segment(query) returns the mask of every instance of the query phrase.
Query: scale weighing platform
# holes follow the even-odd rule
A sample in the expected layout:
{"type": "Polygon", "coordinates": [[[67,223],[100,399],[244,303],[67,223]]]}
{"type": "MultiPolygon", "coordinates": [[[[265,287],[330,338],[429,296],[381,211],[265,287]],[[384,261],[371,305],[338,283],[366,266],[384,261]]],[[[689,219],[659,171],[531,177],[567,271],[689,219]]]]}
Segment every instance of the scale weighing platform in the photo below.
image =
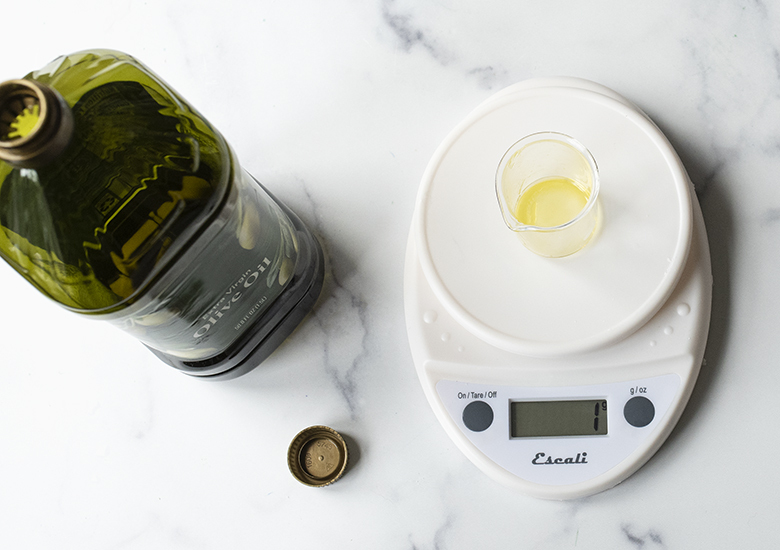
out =
{"type": "Polygon", "coordinates": [[[684,166],[663,134],[636,106],[606,87],[574,78],[547,78],[518,83],[490,97],[453,130],[436,151],[422,179],[407,249],[404,286],[406,324],[414,362],[428,401],[451,439],[474,464],[498,482],[540,498],[565,499],[584,497],[612,487],[639,469],[661,446],[677,422],[691,394],[702,362],[709,326],[712,283],[708,242],[700,208],[684,166]],[[550,130],[574,137],[593,153],[600,175],[600,221],[592,240],[581,251],[564,258],[543,258],[529,251],[503,222],[494,187],[497,167],[506,150],[524,136],[550,130]]]}

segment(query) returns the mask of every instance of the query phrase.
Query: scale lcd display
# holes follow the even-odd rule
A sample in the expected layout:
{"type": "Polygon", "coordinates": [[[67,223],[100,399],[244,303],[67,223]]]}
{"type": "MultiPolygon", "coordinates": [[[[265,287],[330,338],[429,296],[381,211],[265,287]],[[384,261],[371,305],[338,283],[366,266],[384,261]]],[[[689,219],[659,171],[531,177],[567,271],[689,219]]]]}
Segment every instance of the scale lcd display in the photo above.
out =
{"type": "Polygon", "coordinates": [[[514,401],[510,403],[510,429],[512,438],[539,437],[556,437],[602,435],[607,435],[607,402],[605,398],[598,400],[548,401],[514,401]]]}

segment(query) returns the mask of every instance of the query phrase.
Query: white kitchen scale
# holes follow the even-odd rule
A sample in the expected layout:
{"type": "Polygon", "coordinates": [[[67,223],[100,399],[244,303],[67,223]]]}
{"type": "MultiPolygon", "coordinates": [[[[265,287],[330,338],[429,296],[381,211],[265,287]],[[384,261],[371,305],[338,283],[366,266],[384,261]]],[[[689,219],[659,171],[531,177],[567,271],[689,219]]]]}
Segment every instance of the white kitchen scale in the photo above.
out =
{"type": "Polygon", "coordinates": [[[428,401],[445,430],[462,452],[492,479],[538,498],[563,499],[583,497],[612,487],[639,469],[661,447],[682,414],[700,370],[708,332],[711,302],[711,272],[708,245],[701,211],[684,167],[666,137],[635,105],[603,86],[573,78],[545,78],[519,83],[499,92],[477,108],[449,134],[433,156],[422,179],[407,250],[405,272],[405,317],[414,362],[428,401]],[[524,136],[551,131],[573,136],[594,155],[600,175],[600,221],[594,237],[581,251],[564,258],[544,258],[529,251],[503,221],[494,186],[497,167],[507,149],[524,136]]]}

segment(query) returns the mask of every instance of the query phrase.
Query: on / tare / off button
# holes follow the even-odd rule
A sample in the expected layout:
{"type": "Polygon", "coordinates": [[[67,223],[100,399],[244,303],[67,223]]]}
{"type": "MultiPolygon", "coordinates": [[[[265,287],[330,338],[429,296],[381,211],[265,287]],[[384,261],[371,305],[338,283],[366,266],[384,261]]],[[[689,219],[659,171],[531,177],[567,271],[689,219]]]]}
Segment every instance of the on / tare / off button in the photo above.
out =
{"type": "Polygon", "coordinates": [[[473,401],[466,406],[463,411],[462,418],[465,425],[469,430],[476,432],[480,432],[489,428],[493,421],[494,417],[494,412],[490,405],[483,401],[473,401]]]}
{"type": "Polygon", "coordinates": [[[624,408],[624,416],[627,422],[632,426],[639,428],[644,427],[650,424],[654,418],[655,414],[655,409],[653,404],[648,398],[641,396],[637,396],[628,400],[624,408]]]}

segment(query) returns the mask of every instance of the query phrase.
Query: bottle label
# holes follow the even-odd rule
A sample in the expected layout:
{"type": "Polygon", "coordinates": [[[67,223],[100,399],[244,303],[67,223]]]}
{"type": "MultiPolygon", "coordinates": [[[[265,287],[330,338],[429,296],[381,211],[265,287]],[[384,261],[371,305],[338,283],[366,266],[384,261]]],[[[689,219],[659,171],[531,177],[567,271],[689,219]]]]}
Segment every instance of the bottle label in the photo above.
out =
{"type": "Polygon", "coordinates": [[[214,225],[219,230],[201,236],[193,245],[200,250],[194,258],[171,268],[168,279],[149,289],[150,300],[138,306],[128,308],[127,315],[115,322],[124,330],[153,348],[171,356],[190,361],[209,359],[223,352],[255,323],[262,322],[261,316],[282,293],[292,278],[298,258],[298,244],[294,227],[272,198],[243,171],[239,171],[230,195],[214,225]]]}
{"type": "MultiPolygon", "coordinates": [[[[255,284],[271,263],[266,256],[262,262],[253,269],[248,270],[226,291],[224,296],[205,314],[200,318],[204,323],[192,336],[197,339],[202,338],[226,316],[234,313],[243,306],[241,300],[249,289],[255,284]]],[[[244,325],[256,312],[261,310],[263,304],[267,302],[268,296],[263,294],[251,307],[241,320],[234,326],[234,330],[240,330],[244,325]]]]}

